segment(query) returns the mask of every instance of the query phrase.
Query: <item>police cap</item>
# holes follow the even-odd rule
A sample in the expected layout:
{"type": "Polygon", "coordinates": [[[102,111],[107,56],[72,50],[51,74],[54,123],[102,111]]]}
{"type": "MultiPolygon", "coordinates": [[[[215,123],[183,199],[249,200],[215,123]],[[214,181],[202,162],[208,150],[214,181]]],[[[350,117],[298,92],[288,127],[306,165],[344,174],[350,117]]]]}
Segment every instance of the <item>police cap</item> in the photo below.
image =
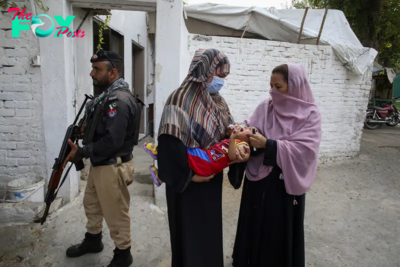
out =
{"type": "Polygon", "coordinates": [[[112,51],[98,50],[92,57],[90,61],[91,63],[105,61],[110,61],[113,66],[114,66],[113,62],[121,62],[122,60],[121,56],[117,53],[112,51]]]}

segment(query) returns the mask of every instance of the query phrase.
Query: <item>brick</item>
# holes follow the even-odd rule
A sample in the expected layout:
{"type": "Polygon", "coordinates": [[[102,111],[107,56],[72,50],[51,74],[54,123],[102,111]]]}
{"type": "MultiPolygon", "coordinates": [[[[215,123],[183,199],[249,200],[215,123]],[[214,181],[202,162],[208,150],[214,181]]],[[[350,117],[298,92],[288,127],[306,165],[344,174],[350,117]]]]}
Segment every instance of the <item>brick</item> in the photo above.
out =
{"type": "Polygon", "coordinates": [[[15,112],[15,116],[18,117],[31,117],[33,115],[33,111],[28,109],[16,109],[15,112]]]}
{"type": "Polygon", "coordinates": [[[0,84],[9,83],[13,82],[12,81],[12,77],[9,75],[0,75],[0,84]]]}
{"type": "Polygon", "coordinates": [[[21,75],[26,73],[26,71],[23,67],[17,66],[15,67],[5,67],[4,69],[4,73],[7,74],[15,75],[16,74],[21,74],[21,75]]]}
{"type": "Polygon", "coordinates": [[[23,92],[28,90],[27,87],[27,85],[17,84],[11,84],[13,85],[9,84],[11,85],[5,85],[1,88],[6,92],[23,92]]]}
{"type": "Polygon", "coordinates": [[[13,100],[14,95],[10,93],[0,93],[0,100],[13,100]]]}
{"type": "Polygon", "coordinates": [[[27,108],[28,106],[27,102],[23,101],[5,101],[5,107],[8,108],[27,108]]]}
{"type": "Polygon", "coordinates": [[[8,158],[29,158],[31,154],[30,153],[29,151],[21,151],[16,150],[12,151],[8,151],[8,155],[7,153],[8,158]]]}
{"type": "Polygon", "coordinates": [[[4,140],[7,141],[23,141],[28,139],[28,134],[26,133],[21,133],[19,134],[11,134],[5,135],[4,140]]]}
{"type": "Polygon", "coordinates": [[[0,41],[0,46],[3,47],[9,47],[13,48],[17,45],[18,41],[18,39],[17,38],[13,38],[9,39],[10,38],[5,38],[0,41]]]}
{"type": "Polygon", "coordinates": [[[5,53],[7,57],[28,57],[29,55],[27,49],[23,48],[19,49],[5,49],[5,53]]]}
{"type": "Polygon", "coordinates": [[[24,92],[22,93],[14,93],[13,95],[15,100],[32,100],[33,98],[32,99],[32,95],[33,94],[24,92]]]}
{"type": "Polygon", "coordinates": [[[0,59],[0,65],[14,66],[18,64],[17,63],[16,59],[13,58],[9,58],[3,57],[1,58],[0,59]]]}
{"type": "Polygon", "coordinates": [[[12,133],[16,131],[17,129],[17,127],[15,126],[8,126],[0,125],[0,133],[12,133]]]}
{"type": "MultiPolygon", "coordinates": [[[[10,167],[6,168],[6,169],[5,173],[9,175],[18,175],[25,174],[30,172],[29,167],[25,166],[20,166],[16,165],[16,167],[10,167]]],[[[16,159],[12,159],[16,162],[18,161],[16,159]]]]}
{"type": "Polygon", "coordinates": [[[17,166],[17,160],[15,159],[9,159],[7,158],[0,161],[0,166],[17,166]]]}
{"type": "Polygon", "coordinates": [[[39,102],[40,101],[31,101],[27,102],[27,105],[29,109],[32,109],[37,110],[41,108],[41,106],[39,102]]]}
{"type": "Polygon", "coordinates": [[[0,142],[0,149],[16,149],[17,145],[15,142],[0,142]]]}
{"type": "Polygon", "coordinates": [[[26,158],[22,159],[17,159],[17,162],[18,166],[30,166],[36,164],[36,159],[34,158],[26,158]]]}
{"type": "Polygon", "coordinates": [[[267,41],[265,42],[267,46],[276,47],[282,46],[281,45],[281,43],[279,42],[267,41]]]}
{"type": "Polygon", "coordinates": [[[34,67],[30,67],[29,69],[28,67],[28,73],[32,75],[33,73],[33,76],[39,76],[41,73],[41,69],[39,68],[34,67]]]}
{"type": "Polygon", "coordinates": [[[30,166],[29,168],[31,173],[32,172],[33,172],[37,174],[38,175],[44,176],[45,174],[47,177],[47,170],[42,166],[30,166]]]}
{"type": "Polygon", "coordinates": [[[30,83],[31,81],[29,75],[8,75],[13,78],[13,83],[30,83]]]}
{"type": "Polygon", "coordinates": [[[20,142],[22,143],[18,143],[16,144],[16,148],[21,149],[33,149],[35,147],[33,143],[31,142],[20,142]]]}
{"type": "MultiPolygon", "coordinates": [[[[15,114],[14,109],[11,109],[4,108],[0,109],[0,116],[7,117],[13,117],[15,114]]],[[[1,128],[3,126],[0,126],[0,130],[1,128]]],[[[1,129],[0,132],[2,132],[1,129]]]]}
{"type": "Polygon", "coordinates": [[[11,29],[12,25],[11,24],[11,20],[9,21],[0,21],[0,29],[11,29]]]}
{"type": "Polygon", "coordinates": [[[18,66],[22,66],[26,68],[29,68],[30,66],[30,58],[26,57],[19,57],[21,58],[16,58],[16,61],[18,66]]]}
{"type": "Polygon", "coordinates": [[[33,75],[31,76],[30,77],[30,81],[33,83],[40,83],[42,80],[40,75],[33,75]]]}
{"type": "Polygon", "coordinates": [[[43,139],[43,138],[42,134],[28,133],[28,136],[29,140],[36,141],[42,141],[43,139]]]}

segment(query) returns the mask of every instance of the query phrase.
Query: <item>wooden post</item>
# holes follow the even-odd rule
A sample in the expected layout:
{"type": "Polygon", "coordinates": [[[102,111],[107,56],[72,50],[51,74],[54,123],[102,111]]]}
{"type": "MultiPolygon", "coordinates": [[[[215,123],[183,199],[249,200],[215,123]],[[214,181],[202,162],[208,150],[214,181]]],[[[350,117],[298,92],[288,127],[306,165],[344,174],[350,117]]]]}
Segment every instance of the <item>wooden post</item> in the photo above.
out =
{"type": "Polygon", "coordinates": [[[328,11],[328,9],[325,9],[325,11],[322,23],[320,29],[316,44],[317,46],[319,43],[320,39],[324,25],[327,15],[328,11]]]}
{"type": "Polygon", "coordinates": [[[306,7],[305,11],[301,25],[301,26],[299,34],[298,41],[297,43],[299,44],[301,40],[303,30],[304,24],[308,11],[309,7],[306,7]]]}
{"type": "Polygon", "coordinates": [[[243,37],[249,26],[249,24],[251,20],[253,12],[251,12],[251,14],[246,26],[245,29],[242,34],[241,38],[243,38],[243,37]]]}

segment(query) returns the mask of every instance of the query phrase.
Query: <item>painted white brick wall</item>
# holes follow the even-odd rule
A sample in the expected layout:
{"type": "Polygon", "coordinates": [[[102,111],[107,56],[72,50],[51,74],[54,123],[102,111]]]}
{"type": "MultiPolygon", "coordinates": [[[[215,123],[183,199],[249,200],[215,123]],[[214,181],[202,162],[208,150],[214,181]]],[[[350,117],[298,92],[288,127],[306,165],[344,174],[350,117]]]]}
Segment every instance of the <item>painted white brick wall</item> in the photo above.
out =
{"type": "MultiPolygon", "coordinates": [[[[0,67],[0,89],[0,192],[5,187],[7,182],[17,177],[32,176],[44,177],[46,172],[45,165],[45,148],[43,134],[42,97],[42,88],[41,69],[30,66],[30,59],[39,53],[39,40],[34,38],[31,32],[21,31],[19,38],[11,38],[11,14],[0,8],[0,67]]],[[[26,13],[30,12],[28,8],[26,13]]]]}
{"type": "Polygon", "coordinates": [[[322,114],[323,120],[322,130],[323,134],[320,151],[320,161],[328,161],[340,159],[357,155],[359,151],[362,132],[364,111],[367,106],[369,91],[371,87],[371,74],[369,73],[364,76],[358,76],[347,70],[335,55],[330,46],[302,45],[260,40],[223,37],[204,37],[190,34],[188,50],[191,59],[198,48],[215,48],[227,54],[231,63],[231,71],[221,92],[229,105],[236,122],[241,122],[252,114],[257,105],[269,96],[271,70],[278,65],[291,62],[302,64],[306,69],[317,104],[322,114]]]}

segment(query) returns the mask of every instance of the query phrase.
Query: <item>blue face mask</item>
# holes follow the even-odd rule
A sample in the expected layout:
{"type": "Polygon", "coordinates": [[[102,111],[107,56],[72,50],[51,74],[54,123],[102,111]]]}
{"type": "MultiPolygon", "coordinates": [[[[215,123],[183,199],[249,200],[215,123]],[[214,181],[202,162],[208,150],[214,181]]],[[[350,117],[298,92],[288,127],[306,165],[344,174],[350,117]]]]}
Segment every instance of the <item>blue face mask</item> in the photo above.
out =
{"type": "Polygon", "coordinates": [[[210,94],[218,93],[223,86],[224,84],[224,79],[220,78],[216,76],[214,76],[212,82],[207,84],[207,87],[210,94]]]}

